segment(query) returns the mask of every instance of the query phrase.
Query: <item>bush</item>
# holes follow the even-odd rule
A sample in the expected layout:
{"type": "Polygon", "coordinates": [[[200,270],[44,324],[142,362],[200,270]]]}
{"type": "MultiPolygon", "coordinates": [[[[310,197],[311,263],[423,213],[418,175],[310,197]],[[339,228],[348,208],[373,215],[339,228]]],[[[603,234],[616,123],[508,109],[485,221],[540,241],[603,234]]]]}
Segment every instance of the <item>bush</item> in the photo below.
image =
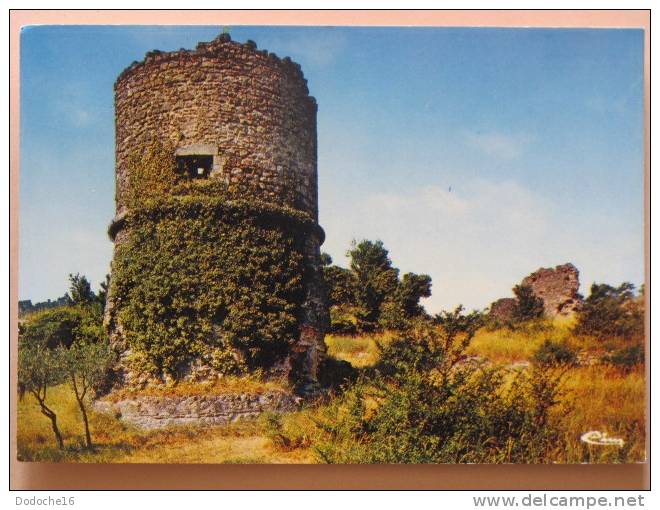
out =
{"type": "Polygon", "coordinates": [[[552,366],[561,365],[574,365],[577,361],[577,353],[565,344],[554,340],[546,339],[537,350],[534,355],[534,361],[540,365],[552,366]]]}
{"type": "Polygon", "coordinates": [[[603,362],[629,370],[636,366],[644,363],[645,357],[644,349],[642,345],[633,345],[635,346],[626,347],[618,350],[603,357],[603,362]]]}
{"type": "Polygon", "coordinates": [[[606,284],[599,284],[593,283],[590,294],[577,314],[577,322],[574,330],[576,334],[590,335],[602,339],[617,337],[628,339],[636,338],[641,339],[644,335],[644,305],[642,296],[636,297],[634,293],[634,285],[625,282],[616,288],[606,284]]]}
{"type": "Polygon", "coordinates": [[[342,335],[354,335],[357,333],[356,320],[353,315],[352,310],[350,307],[335,305],[330,308],[330,326],[329,331],[332,333],[342,335]]]}
{"type": "Polygon", "coordinates": [[[560,380],[552,371],[539,367],[517,374],[512,384],[506,385],[506,372],[502,369],[465,361],[465,350],[481,321],[479,314],[463,315],[460,309],[437,317],[440,327],[412,332],[383,347],[381,360],[369,377],[363,376],[340,398],[333,402],[322,419],[317,422],[322,435],[315,445],[315,450],[322,460],[329,463],[461,463],[484,462],[544,462],[550,449],[558,446],[562,440],[553,411],[557,404],[560,380]]]}
{"type": "Polygon", "coordinates": [[[348,361],[340,360],[330,357],[326,357],[322,362],[319,368],[319,382],[322,387],[336,390],[347,383],[354,381],[357,377],[357,371],[348,361]]]}

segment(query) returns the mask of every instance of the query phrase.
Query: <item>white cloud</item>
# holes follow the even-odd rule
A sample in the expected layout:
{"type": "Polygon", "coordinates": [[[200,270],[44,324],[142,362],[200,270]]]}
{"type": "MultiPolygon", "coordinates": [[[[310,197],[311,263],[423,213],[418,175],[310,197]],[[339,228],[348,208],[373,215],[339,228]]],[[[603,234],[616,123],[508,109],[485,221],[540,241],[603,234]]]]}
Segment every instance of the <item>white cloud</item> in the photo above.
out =
{"type": "Polygon", "coordinates": [[[467,131],[464,134],[467,145],[484,153],[489,156],[504,160],[514,160],[520,158],[532,140],[531,136],[524,134],[515,134],[495,132],[467,131]]]}
{"type": "Polygon", "coordinates": [[[360,201],[325,214],[320,220],[328,236],[323,249],[331,254],[340,265],[345,263],[343,256],[353,238],[381,239],[389,250],[394,264],[404,272],[429,273],[433,279],[433,296],[425,302],[426,309],[433,313],[462,304],[470,308],[484,308],[497,298],[511,295],[511,288],[525,276],[538,268],[573,262],[581,271],[582,291],[588,294],[588,287],[593,280],[615,283],[638,276],[642,253],[641,234],[634,226],[613,222],[610,217],[599,220],[562,211],[551,198],[535,193],[513,181],[496,182],[473,180],[450,190],[434,186],[426,186],[401,192],[373,193],[360,201]]]}

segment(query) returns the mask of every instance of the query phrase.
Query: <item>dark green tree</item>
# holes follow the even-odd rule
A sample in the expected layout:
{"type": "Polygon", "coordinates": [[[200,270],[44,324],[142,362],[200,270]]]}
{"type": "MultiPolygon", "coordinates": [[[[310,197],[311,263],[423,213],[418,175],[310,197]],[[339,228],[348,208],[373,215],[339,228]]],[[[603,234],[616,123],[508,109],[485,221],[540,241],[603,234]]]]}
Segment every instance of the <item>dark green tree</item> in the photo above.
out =
{"type": "Polygon", "coordinates": [[[105,309],[106,302],[108,293],[110,286],[110,274],[106,274],[105,280],[100,283],[99,290],[96,297],[97,300],[100,305],[101,309],[105,309]]]}
{"type": "Polygon", "coordinates": [[[82,305],[91,304],[95,299],[95,295],[91,288],[91,284],[84,275],[77,273],[75,275],[69,274],[70,287],[69,292],[72,301],[74,305],[82,305]]]}
{"type": "Polygon", "coordinates": [[[590,294],[577,314],[576,333],[594,336],[603,339],[614,337],[629,338],[642,338],[644,333],[644,305],[643,296],[635,296],[635,288],[633,284],[624,281],[618,288],[605,284],[594,283],[591,287],[590,294]]]}
{"type": "Polygon", "coordinates": [[[363,313],[359,319],[365,327],[374,327],[378,320],[381,306],[388,296],[393,296],[398,286],[398,270],[392,266],[388,251],[380,240],[376,241],[363,240],[358,243],[353,241],[352,247],[347,254],[350,258],[350,268],[356,279],[356,303],[361,309],[363,313]]]}
{"type": "Polygon", "coordinates": [[[403,276],[399,285],[398,294],[400,301],[405,312],[408,317],[420,316],[424,311],[422,307],[419,303],[420,299],[432,296],[431,295],[432,278],[428,275],[424,274],[405,273],[403,276]]]}
{"type": "Polygon", "coordinates": [[[47,348],[52,349],[62,346],[68,348],[73,343],[76,332],[82,325],[86,318],[87,314],[81,308],[68,306],[50,309],[36,313],[28,317],[19,327],[19,336],[28,343],[39,343],[43,342],[47,348]]]}
{"type": "Polygon", "coordinates": [[[513,321],[519,323],[529,321],[543,317],[544,313],[544,302],[542,298],[536,296],[531,286],[527,285],[517,285],[512,289],[517,299],[517,304],[513,314],[513,321]]]}

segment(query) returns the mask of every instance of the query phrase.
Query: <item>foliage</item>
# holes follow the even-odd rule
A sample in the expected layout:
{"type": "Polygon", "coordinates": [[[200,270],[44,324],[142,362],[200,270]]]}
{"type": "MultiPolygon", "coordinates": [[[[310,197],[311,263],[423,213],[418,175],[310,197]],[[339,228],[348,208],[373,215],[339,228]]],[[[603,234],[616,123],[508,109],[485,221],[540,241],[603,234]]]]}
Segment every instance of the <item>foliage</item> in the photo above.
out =
{"type": "Polygon", "coordinates": [[[542,298],[536,296],[531,286],[527,285],[517,285],[512,289],[517,299],[517,303],[513,313],[513,319],[514,323],[521,323],[543,317],[544,313],[544,302],[542,298]]]}
{"type": "Polygon", "coordinates": [[[356,279],[355,299],[357,305],[363,310],[363,316],[359,318],[363,330],[373,329],[377,323],[381,306],[388,296],[394,293],[398,284],[398,270],[392,266],[388,251],[380,240],[374,242],[367,240],[363,240],[358,243],[354,240],[351,248],[347,254],[350,258],[350,268],[356,279]]]}
{"type": "Polygon", "coordinates": [[[177,376],[180,367],[199,355],[219,371],[229,373],[248,368],[268,367],[288,353],[291,341],[297,336],[298,318],[303,300],[303,239],[300,233],[314,224],[301,213],[252,203],[227,203],[221,199],[201,197],[177,197],[153,202],[130,213],[127,218],[128,240],[117,248],[113,270],[112,291],[117,303],[116,318],[121,324],[128,344],[146,371],[177,376]]]}
{"type": "Polygon", "coordinates": [[[561,365],[574,365],[577,361],[577,353],[567,345],[564,343],[555,341],[551,339],[546,339],[538,348],[533,357],[534,361],[540,365],[552,366],[561,365]]]}
{"type": "Polygon", "coordinates": [[[642,365],[645,359],[645,355],[643,345],[640,344],[636,345],[625,347],[608,354],[603,357],[604,362],[624,369],[629,370],[638,365],[642,365]]]}
{"type": "Polygon", "coordinates": [[[342,397],[334,402],[318,424],[325,437],[314,445],[322,460],[331,463],[523,462],[544,461],[548,450],[561,440],[552,410],[557,406],[560,378],[550,371],[537,368],[531,374],[519,373],[509,386],[505,381],[505,372],[501,369],[464,361],[466,348],[482,320],[480,314],[463,314],[460,308],[453,312],[442,314],[436,318],[441,327],[412,332],[383,347],[380,361],[371,377],[363,377],[342,397]]]}
{"type": "Polygon", "coordinates": [[[90,342],[81,337],[79,340],[73,343],[71,347],[62,351],[64,358],[64,368],[67,374],[69,383],[77,401],[83,421],[87,448],[92,448],[92,443],[86,399],[90,397],[92,391],[104,385],[108,372],[116,358],[106,341],[90,342]]]}
{"type": "Polygon", "coordinates": [[[72,287],[71,292],[78,304],[49,310],[30,316],[21,327],[19,331],[19,387],[22,394],[28,392],[33,395],[42,409],[42,413],[50,419],[59,445],[64,448],[61,434],[58,429],[56,414],[46,402],[47,389],[61,383],[65,380],[69,382],[78,402],[84,423],[88,448],[92,446],[91,435],[89,429],[85,398],[89,396],[89,390],[103,386],[112,358],[112,354],[107,344],[102,325],[101,306],[96,300],[85,277],[78,275],[71,276],[72,287]]]}
{"type": "Polygon", "coordinates": [[[357,333],[357,329],[355,317],[355,312],[353,307],[345,305],[335,305],[330,308],[330,325],[329,332],[332,333],[344,335],[353,335],[357,333]]]}
{"type": "Polygon", "coordinates": [[[126,189],[118,188],[117,200],[125,202],[129,208],[139,208],[146,200],[160,197],[169,194],[179,179],[176,172],[176,161],[174,147],[170,144],[165,144],[155,140],[144,152],[134,152],[129,155],[127,168],[128,184],[126,189]]]}
{"type": "Polygon", "coordinates": [[[309,215],[290,208],[254,200],[241,200],[239,191],[217,179],[181,179],[176,171],[172,148],[155,143],[143,154],[135,154],[131,159],[128,190],[129,208],[124,219],[126,239],[117,245],[111,284],[114,308],[109,319],[111,328],[120,324],[132,356],[130,361],[134,369],[157,376],[179,379],[195,358],[221,373],[240,373],[247,369],[268,368],[287,354],[298,335],[298,326],[304,295],[303,279],[306,273],[303,254],[305,237],[317,225],[309,215]]]}
{"type": "Polygon", "coordinates": [[[79,307],[65,306],[31,314],[19,327],[19,334],[26,344],[44,344],[46,348],[53,349],[60,346],[67,347],[71,345],[78,334],[89,334],[93,320],[85,310],[79,307]]]}
{"type": "Polygon", "coordinates": [[[618,287],[613,287],[609,285],[593,283],[590,294],[577,314],[577,323],[575,329],[575,334],[590,335],[602,339],[614,337],[621,337],[627,339],[642,338],[644,334],[644,313],[643,296],[636,297],[634,293],[634,286],[630,283],[623,283],[618,287]]]}
{"type": "Polygon", "coordinates": [[[350,260],[350,270],[332,264],[332,258],[325,253],[322,259],[324,264],[323,273],[331,307],[331,332],[337,333],[352,334],[356,331],[369,332],[381,329],[391,329],[402,330],[410,327],[412,319],[426,315],[424,309],[419,303],[420,299],[431,295],[431,276],[407,273],[399,280],[399,270],[392,266],[388,251],[381,241],[353,241],[352,248],[346,253],[350,260]]]}
{"type": "Polygon", "coordinates": [[[91,284],[84,275],[77,274],[69,274],[70,288],[69,292],[73,305],[86,305],[92,303],[96,297],[91,288],[91,284]]]}
{"type": "Polygon", "coordinates": [[[412,317],[422,315],[424,311],[418,301],[422,298],[426,298],[431,296],[431,276],[424,274],[419,275],[412,273],[405,273],[402,278],[398,289],[397,296],[406,317],[412,317]]]}
{"type": "Polygon", "coordinates": [[[41,413],[49,419],[59,448],[64,448],[63,438],[57,423],[57,416],[47,398],[49,388],[61,383],[66,377],[65,351],[64,347],[49,348],[45,341],[27,340],[20,338],[19,342],[18,357],[18,384],[19,394],[22,398],[26,393],[31,394],[39,404],[41,413]]]}
{"type": "Polygon", "coordinates": [[[105,309],[107,297],[110,285],[110,274],[106,274],[105,280],[99,284],[99,291],[96,296],[96,299],[100,306],[101,310],[105,309]]]}
{"type": "Polygon", "coordinates": [[[327,289],[329,305],[334,306],[349,305],[355,302],[355,295],[357,283],[355,276],[350,270],[334,265],[325,265],[323,268],[323,276],[327,289]]]}
{"type": "Polygon", "coordinates": [[[357,376],[357,371],[349,362],[333,358],[328,356],[323,360],[319,369],[319,383],[325,388],[334,389],[338,389],[345,384],[354,381],[357,376]]]}

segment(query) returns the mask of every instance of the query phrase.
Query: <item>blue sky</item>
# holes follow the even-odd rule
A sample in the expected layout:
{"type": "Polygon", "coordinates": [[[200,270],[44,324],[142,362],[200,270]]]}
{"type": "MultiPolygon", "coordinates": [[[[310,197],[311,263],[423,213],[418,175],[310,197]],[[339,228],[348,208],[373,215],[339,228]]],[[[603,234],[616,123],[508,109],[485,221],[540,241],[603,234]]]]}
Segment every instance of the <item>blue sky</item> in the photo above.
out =
{"type": "MultiPolygon", "coordinates": [[[[406,271],[431,274],[434,294],[424,304],[432,313],[461,303],[471,308],[483,308],[496,298],[510,295],[512,286],[533,270],[572,261],[581,272],[582,292],[587,294],[591,282],[643,282],[643,34],[641,30],[590,30],[451,28],[228,27],[233,40],[253,39],[259,46],[300,63],[318,104],[320,222],[328,236],[323,248],[341,265],[347,264],[344,254],[353,238],[383,239],[395,265],[406,271]]],[[[114,141],[113,82],[123,69],[152,49],[193,48],[198,41],[212,40],[224,27],[44,26],[24,28],[21,38],[21,117],[19,298],[37,301],[62,295],[68,289],[67,273],[83,272],[97,286],[109,269],[112,247],[105,230],[114,213],[114,141]]]]}

